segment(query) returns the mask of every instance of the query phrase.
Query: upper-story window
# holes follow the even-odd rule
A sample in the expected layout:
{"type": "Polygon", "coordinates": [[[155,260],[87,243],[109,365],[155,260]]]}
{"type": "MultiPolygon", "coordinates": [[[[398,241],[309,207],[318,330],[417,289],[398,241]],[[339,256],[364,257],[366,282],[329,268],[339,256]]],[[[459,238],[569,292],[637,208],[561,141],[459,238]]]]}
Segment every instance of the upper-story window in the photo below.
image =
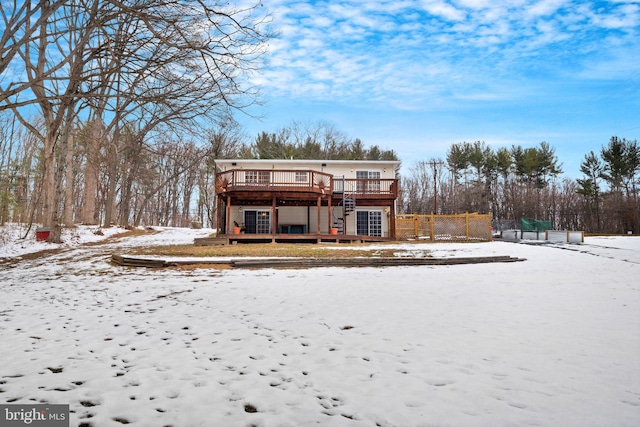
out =
{"type": "Polygon", "coordinates": [[[358,191],[360,192],[369,193],[373,192],[375,193],[380,192],[380,181],[381,175],[380,171],[356,171],[356,178],[359,179],[358,184],[358,191]]]}
{"type": "Polygon", "coordinates": [[[308,181],[308,172],[304,171],[296,171],[295,174],[295,182],[298,183],[307,183],[308,181]]]}
{"type": "Polygon", "coordinates": [[[254,171],[245,171],[245,182],[249,184],[268,184],[270,181],[270,171],[258,171],[252,170],[254,171]]]}

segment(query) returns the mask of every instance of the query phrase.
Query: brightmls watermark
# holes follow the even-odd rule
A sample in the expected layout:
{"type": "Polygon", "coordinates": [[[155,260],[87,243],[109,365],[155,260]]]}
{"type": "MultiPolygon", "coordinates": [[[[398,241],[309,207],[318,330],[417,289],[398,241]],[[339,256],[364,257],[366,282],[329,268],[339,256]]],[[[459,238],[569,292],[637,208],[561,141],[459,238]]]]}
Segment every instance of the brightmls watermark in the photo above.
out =
{"type": "Polygon", "coordinates": [[[32,405],[24,404],[0,404],[0,427],[34,426],[35,427],[69,427],[70,423],[69,418],[69,404],[54,404],[50,405],[44,404],[36,404],[32,405]]]}

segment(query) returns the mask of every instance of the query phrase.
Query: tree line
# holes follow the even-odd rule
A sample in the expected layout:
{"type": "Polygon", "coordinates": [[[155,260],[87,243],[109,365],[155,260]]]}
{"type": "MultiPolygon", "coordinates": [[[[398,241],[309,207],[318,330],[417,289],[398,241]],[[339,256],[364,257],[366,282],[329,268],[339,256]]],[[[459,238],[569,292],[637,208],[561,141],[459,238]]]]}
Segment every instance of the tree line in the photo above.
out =
{"type": "MultiPolygon", "coordinates": [[[[115,152],[105,144],[94,154],[89,147],[94,142],[92,122],[73,129],[73,151],[67,163],[65,194],[63,200],[64,224],[83,223],[96,224],[189,226],[194,220],[215,227],[215,158],[398,160],[396,152],[375,146],[366,147],[360,139],[352,139],[327,122],[301,124],[296,121],[272,133],[261,132],[251,141],[237,124],[230,122],[214,130],[208,129],[200,142],[186,141],[183,134],[166,133],[154,143],[153,149],[137,140],[134,130],[123,132],[119,151],[115,152]],[[87,173],[96,173],[96,181],[86,179],[87,173]],[[90,205],[86,194],[96,194],[90,205]]],[[[511,146],[494,149],[480,141],[451,144],[445,159],[419,160],[402,175],[398,208],[399,213],[442,214],[469,212],[491,213],[497,228],[516,228],[521,217],[550,220],[555,228],[612,233],[638,232],[640,209],[638,198],[639,149],[636,141],[613,137],[598,153],[591,152],[584,156],[581,166],[583,177],[576,179],[562,178],[562,167],[553,148],[545,141],[534,147],[511,146]]],[[[42,141],[37,138],[13,116],[0,113],[0,222],[43,222],[42,183],[44,165],[42,141]]]]}
{"type": "Polygon", "coordinates": [[[377,145],[366,147],[359,138],[352,139],[329,123],[325,122],[311,123],[302,123],[294,121],[288,126],[283,127],[274,133],[260,132],[251,145],[245,145],[239,155],[244,158],[265,159],[291,159],[354,160],[398,160],[397,153],[393,150],[382,149],[377,145]]]}
{"type": "MultiPolygon", "coordinates": [[[[251,77],[263,67],[266,44],[271,37],[268,14],[259,2],[237,6],[212,0],[83,0],[30,0],[0,4],[0,222],[38,223],[51,228],[50,241],[59,241],[61,227],[75,223],[96,224],[185,226],[194,220],[214,226],[215,158],[398,160],[395,152],[351,138],[328,123],[292,123],[274,132],[261,132],[252,139],[235,123],[233,115],[258,101],[258,88],[251,84],[251,77]]],[[[498,225],[529,217],[551,220],[556,228],[578,229],[593,232],[639,232],[638,177],[638,142],[614,137],[598,153],[588,152],[581,165],[582,177],[576,180],[561,177],[562,169],[553,148],[544,141],[535,147],[492,148],[482,141],[453,143],[444,159],[417,161],[402,177],[398,212],[427,213],[491,212],[498,225]]]]}
{"type": "Polygon", "coordinates": [[[496,228],[518,227],[521,218],[532,218],[550,221],[555,229],[583,230],[594,233],[640,233],[640,205],[638,199],[638,180],[640,176],[640,148],[637,141],[613,136],[598,154],[592,151],[584,156],[580,169],[583,176],[577,179],[562,177],[562,166],[552,146],[544,141],[534,148],[515,145],[509,148],[503,147],[494,150],[483,141],[454,143],[450,146],[445,158],[417,162],[402,179],[401,212],[442,214],[468,212],[492,213],[496,228]]]}

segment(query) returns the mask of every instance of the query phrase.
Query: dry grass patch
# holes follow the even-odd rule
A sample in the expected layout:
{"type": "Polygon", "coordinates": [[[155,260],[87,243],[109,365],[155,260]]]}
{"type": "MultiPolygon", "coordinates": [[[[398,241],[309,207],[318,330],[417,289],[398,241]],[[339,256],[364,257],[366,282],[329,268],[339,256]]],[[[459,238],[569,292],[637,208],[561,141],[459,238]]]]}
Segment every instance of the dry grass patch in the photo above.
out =
{"type": "Polygon", "coordinates": [[[225,245],[215,246],[171,245],[139,248],[134,254],[139,255],[198,257],[290,257],[323,258],[380,257],[393,257],[400,251],[396,249],[368,249],[364,246],[358,249],[352,248],[346,249],[334,246],[311,244],[274,244],[269,243],[265,244],[225,245]]]}
{"type": "Polygon", "coordinates": [[[199,264],[195,264],[175,265],[171,265],[167,267],[175,270],[193,270],[197,269],[216,270],[228,270],[232,269],[232,265],[228,263],[212,264],[208,263],[204,264],[199,264]]]}

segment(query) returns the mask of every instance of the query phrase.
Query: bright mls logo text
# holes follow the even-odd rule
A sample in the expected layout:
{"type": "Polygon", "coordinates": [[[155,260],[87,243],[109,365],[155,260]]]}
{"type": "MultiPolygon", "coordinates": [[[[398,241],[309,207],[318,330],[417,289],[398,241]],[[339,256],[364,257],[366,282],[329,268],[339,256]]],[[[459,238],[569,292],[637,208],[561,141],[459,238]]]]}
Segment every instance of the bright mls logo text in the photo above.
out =
{"type": "Polygon", "coordinates": [[[0,427],[5,427],[27,425],[31,425],[41,427],[65,427],[69,425],[69,405],[0,405],[1,410],[0,423],[0,427]]]}

